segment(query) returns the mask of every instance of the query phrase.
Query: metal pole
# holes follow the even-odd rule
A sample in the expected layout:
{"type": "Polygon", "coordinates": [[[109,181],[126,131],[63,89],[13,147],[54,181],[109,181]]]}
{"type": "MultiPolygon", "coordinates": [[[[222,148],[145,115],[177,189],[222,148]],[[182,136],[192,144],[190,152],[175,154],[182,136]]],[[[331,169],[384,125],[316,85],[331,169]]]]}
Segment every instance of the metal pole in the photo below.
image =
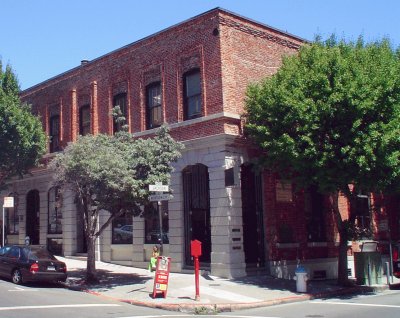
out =
{"type": "Polygon", "coordinates": [[[194,258],[195,272],[195,284],[196,292],[195,299],[196,301],[200,301],[199,286],[199,257],[195,256],[194,258]]]}
{"type": "Polygon", "coordinates": [[[160,255],[163,255],[163,224],[162,216],[161,201],[158,201],[157,204],[158,213],[159,217],[160,237],[160,255]]]}

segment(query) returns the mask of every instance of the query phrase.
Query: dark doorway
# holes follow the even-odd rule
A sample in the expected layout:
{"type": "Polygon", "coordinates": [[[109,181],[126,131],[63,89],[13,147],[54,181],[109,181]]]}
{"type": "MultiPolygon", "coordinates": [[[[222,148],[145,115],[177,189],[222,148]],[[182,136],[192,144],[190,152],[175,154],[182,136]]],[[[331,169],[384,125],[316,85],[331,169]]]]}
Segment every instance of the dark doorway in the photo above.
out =
{"type": "Polygon", "coordinates": [[[35,245],[40,244],[40,201],[39,192],[36,190],[32,190],[27,194],[26,205],[26,236],[29,236],[30,240],[30,244],[35,245]]]}
{"type": "Polygon", "coordinates": [[[253,165],[247,164],[241,165],[241,183],[242,205],[243,229],[243,239],[246,267],[263,267],[265,264],[264,236],[263,215],[262,190],[262,178],[260,173],[256,173],[253,168],[253,165]]]}
{"type": "Polygon", "coordinates": [[[208,169],[205,165],[199,164],[186,167],[183,171],[184,214],[185,230],[185,257],[186,265],[193,266],[193,261],[190,252],[190,244],[191,240],[199,240],[202,244],[202,255],[200,259],[201,264],[210,263],[211,259],[211,235],[210,216],[209,181],[208,169]]]}

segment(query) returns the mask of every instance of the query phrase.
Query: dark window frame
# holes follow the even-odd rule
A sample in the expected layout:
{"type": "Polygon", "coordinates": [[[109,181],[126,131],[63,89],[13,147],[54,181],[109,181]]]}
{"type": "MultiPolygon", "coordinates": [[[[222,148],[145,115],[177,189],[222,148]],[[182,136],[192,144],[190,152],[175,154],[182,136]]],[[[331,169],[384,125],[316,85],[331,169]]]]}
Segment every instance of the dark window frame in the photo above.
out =
{"type": "Polygon", "coordinates": [[[114,218],[112,222],[111,244],[133,244],[133,216],[130,214],[126,213],[118,217],[114,218]],[[121,229],[125,226],[129,226],[132,227],[132,235],[125,235],[128,233],[116,233],[116,230],[121,229]]]}
{"type": "Polygon", "coordinates": [[[202,93],[202,85],[200,68],[195,68],[183,74],[183,88],[184,110],[184,120],[188,120],[196,118],[201,117],[203,112],[202,93]],[[198,85],[197,89],[194,87],[189,87],[189,78],[195,75],[198,75],[198,85]],[[199,105],[199,110],[193,110],[191,109],[193,105],[199,105]],[[195,93],[189,93],[189,90],[195,90],[195,93]]]}
{"type": "Polygon", "coordinates": [[[14,199],[14,207],[10,208],[5,208],[5,212],[6,224],[5,222],[6,227],[5,231],[6,235],[18,235],[19,233],[19,226],[18,205],[18,196],[16,193],[12,193],[7,196],[15,198],[14,199]],[[12,211],[13,218],[10,218],[10,211],[12,211]]]}
{"type": "Polygon", "coordinates": [[[61,128],[60,115],[57,114],[50,117],[50,129],[49,133],[50,137],[50,153],[57,152],[61,150],[61,146],[60,143],[61,139],[60,132],[61,128]]]}
{"type": "Polygon", "coordinates": [[[361,191],[355,196],[354,201],[354,205],[352,206],[351,213],[355,225],[360,231],[364,232],[368,236],[370,232],[371,234],[372,219],[371,198],[371,194],[366,194],[361,191]]]}
{"type": "Polygon", "coordinates": [[[82,137],[91,133],[91,113],[90,104],[86,104],[86,105],[81,106],[79,110],[79,133],[82,137]],[[87,119],[84,115],[85,112],[88,112],[88,120],[84,120],[87,119]]]}
{"type": "Polygon", "coordinates": [[[127,109],[128,105],[127,94],[128,93],[125,92],[114,95],[113,100],[113,108],[117,106],[119,106],[122,114],[125,118],[125,122],[123,123],[117,123],[115,118],[113,118],[113,132],[114,134],[122,130],[122,127],[128,123],[128,117],[127,119],[128,113],[127,109]],[[123,101],[122,105],[120,105],[122,100],[123,101]]]}
{"type": "Polygon", "coordinates": [[[61,193],[61,188],[57,186],[49,189],[48,194],[48,234],[63,234],[62,227],[62,215],[61,206],[62,202],[61,193]],[[55,224],[55,230],[53,228],[55,224]]]}
{"type": "MultiPolygon", "coordinates": [[[[152,204],[145,207],[145,212],[146,216],[145,221],[145,237],[144,244],[160,244],[161,242],[160,227],[158,206],[158,202],[152,202],[152,204]]],[[[168,201],[161,201],[161,205],[159,207],[161,210],[162,220],[163,240],[163,244],[169,244],[169,208],[168,201]]]]}
{"type": "Polygon", "coordinates": [[[162,86],[160,81],[156,81],[146,86],[146,125],[147,129],[155,128],[161,126],[163,121],[162,106],[162,86]],[[159,101],[155,103],[154,100],[157,95],[150,94],[157,89],[159,90],[159,101]],[[159,119],[157,122],[155,119],[155,113],[157,113],[159,119]]]}
{"type": "Polygon", "coordinates": [[[312,186],[304,192],[305,198],[305,211],[307,231],[307,238],[308,242],[326,242],[327,238],[326,233],[326,218],[324,201],[325,199],[324,195],[319,192],[316,187],[312,186]]]}

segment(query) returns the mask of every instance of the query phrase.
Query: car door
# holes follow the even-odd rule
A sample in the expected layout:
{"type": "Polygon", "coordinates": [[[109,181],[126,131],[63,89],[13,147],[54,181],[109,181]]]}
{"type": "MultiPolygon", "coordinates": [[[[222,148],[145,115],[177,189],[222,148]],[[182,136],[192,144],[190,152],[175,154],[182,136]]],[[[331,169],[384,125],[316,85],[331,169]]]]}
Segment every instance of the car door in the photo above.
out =
{"type": "Polygon", "coordinates": [[[0,275],[3,276],[8,275],[6,274],[7,262],[7,254],[10,249],[10,247],[9,246],[5,246],[0,249],[0,275]]]}
{"type": "Polygon", "coordinates": [[[12,271],[12,270],[19,261],[20,253],[20,248],[17,246],[12,246],[6,253],[3,259],[3,271],[4,275],[10,276],[12,271]]]}

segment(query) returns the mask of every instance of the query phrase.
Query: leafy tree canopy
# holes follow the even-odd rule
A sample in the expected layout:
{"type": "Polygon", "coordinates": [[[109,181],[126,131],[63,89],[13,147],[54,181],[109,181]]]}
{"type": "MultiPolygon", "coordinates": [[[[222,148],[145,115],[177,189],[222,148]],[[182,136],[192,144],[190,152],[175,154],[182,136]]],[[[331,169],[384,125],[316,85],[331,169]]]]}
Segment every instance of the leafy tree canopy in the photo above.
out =
{"type": "Polygon", "coordinates": [[[177,160],[183,147],[181,143],[175,141],[170,135],[167,128],[163,126],[159,130],[154,138],[136,139],[126,131],[119,132],[112,136],[103,134],[83,136],[65,148],[64,152],[57,155],[50,164],[55,173],[55,180],[58,185],[68,185],[77,195],[77,205],[85,220],[84,224],[88,247],[88,261],[86,277],[88,282],[97,281],[97,276],[95,268],[94,245],[95,240],[111,223],[114,218],[126,213],[133,215],[138,215],[142,212],[140,207],[148,203],[149,185],[158,182],[168,184],[172,170],[171,163],[177,160]],[[108,220],[99,227],[99,213],[102,209],[109,212],[108,220]]]}
{"type": "Polygon", "coordinates": [[[285,58],[282,66],[276,75],[258,84],[253,85],[248,89],[246,110],[248,114],[247,132],[265,152],[264,163],[274,170],[284,174],[292,173],[292,177],[301,185],[316,184],[322,192],[342,191],[349,195],[348,186],[351,183],[365,190],[387,190],[398,185],[400,172],[400,54],[393,50],[388,40],[365,44],[361,38],[355,43],[339,42],[332,37],[326,41],[303,46],[298,55],[285,58]]]}
{"type": "Polygon", "coordinates": [[[344,193],[351,201],[354,196],[350,184],[363,191],[399,191],[400,181],[400,51],[394,52],[388,40],[365,44],[361,37],[357,42],[338,41],[332,37],[324,42],[318,40],[313,44],[303,46],[297,55],[284,58],[282,66],[275,75],[249,87],[246,102],[247,119],[246,132],[264,152],[261,160],[267,167],[283,176],[290,177],[296,184],[305,188],[311,185],[318,187],[320,192],[328,193],[340,237],[338,271],[338,283],[347,285],[347,245],[351,224],[343,218],[339,211],[338,198],[339,192],[344,193]]]}
{"type": "Polygon", "coordinates": [[[32,114],[29,106],[21,103],[19,96],[19,86],[17,78],[8,64],[4,72],[0,60],[0,157],[0,185],[8,178],[14,175],[26,173],[28,169],[37,164],[39,160],[46,150],[46,136],[42,128],[40,120],[32,114]]]}

